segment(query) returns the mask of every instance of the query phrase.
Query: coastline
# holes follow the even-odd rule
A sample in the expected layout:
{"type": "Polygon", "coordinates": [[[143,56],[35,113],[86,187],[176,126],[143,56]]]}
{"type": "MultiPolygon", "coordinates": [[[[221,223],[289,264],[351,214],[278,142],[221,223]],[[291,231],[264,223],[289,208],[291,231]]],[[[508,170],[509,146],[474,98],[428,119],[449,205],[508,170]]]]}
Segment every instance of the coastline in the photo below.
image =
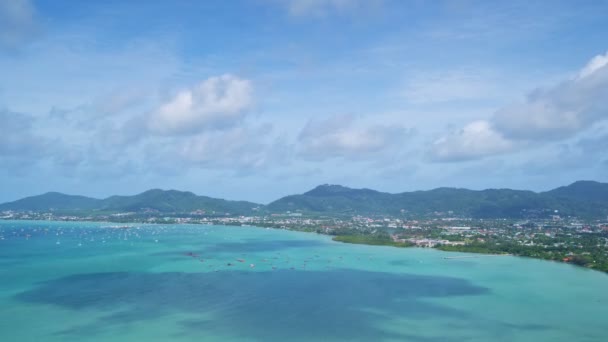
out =
{"type": "MultiPolygon", "coordinates": [[[[538,257],[502,251],[488,250],[481,250],[472,246],[449,246],[419,247],[413,244],[405,242],[397,242],[393,240],[370,235],[335,235],[307,230],[290,229],[277,227],[264,227],[249,225],[245,226],[241,225],[213,224],[217,226],[232,227],[249,227],[261,229],[277,229],[305,233],[312,233],[329,237],[333,241],[341,243],[402,248],[429,248],[445,252],[452,252],[465,253],[482,256],[511,256],[548,261],[574,266],[600,272],[608,275],[608,269],[604,270],[573,262],[555,259],[538,257]]],[[[29,219],[25,220],[0,218],[0,221],[30,222],[53,222],[78,223],[86,223],[113,224],[120,223],[124,224],[126,222],[120,222],[89,220],[43,220],[29,219]]],[[[140,222],[134,221],[129,223],[134,224],[157,225],[163,225],[164,223],[152,222],[140,222]]],[[[197,223],[183,223],[166,223],[170,225],[205,225],[197,223]]],[[[446,259],[455,259],[458,257],[446,257],[446,259]]]]}
{"type": "Polygon", "coordinates": [[[444,257],[444,259],[457,259],[468,258],[489,257],[510,256],[558,263],[573,266],[575,267],[598,272],[608,275],[608,270],[603,270],[574,263],[558,260],[545,258],[533,257],[525,255],[514,254],[505,252],[481,252],[470,250],[462,250],[444,249],[440,246],[436,247],[420,247],[413,245],[398,245],[387,243],[369,243],[361,241],[344,241],[336,236],[331,240],[342,243],[357,244],[375,246],[381,246],[401,248],[427,248],[450,253],[465,253],[473,255],[462,256],[444,257]]]}
{"type": "Polygon", "coordinates": [[[359,244],[377,246],[388,246],[393,247],[404,248],[415,247],[415,245],[410,243],[404,242],[397,242],[391,239],[385,239],[377,237],[370,235],[337,235],[332,237],[332,240],[337,242],[353,244],[359,244]]]}

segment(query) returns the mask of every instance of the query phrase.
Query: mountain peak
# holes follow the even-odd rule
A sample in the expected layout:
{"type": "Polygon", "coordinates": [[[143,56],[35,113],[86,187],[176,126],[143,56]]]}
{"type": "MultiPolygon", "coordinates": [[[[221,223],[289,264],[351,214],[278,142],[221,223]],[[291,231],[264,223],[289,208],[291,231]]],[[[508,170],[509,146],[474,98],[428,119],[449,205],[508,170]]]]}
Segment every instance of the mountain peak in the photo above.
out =
{"type": "Polygon", "coordinates": [[[336,194],[349,192],[353,190],[353,189],[340,185],[332,184],[322,184],[309,191],[304,194],[306,195],[321,196],[328,195],[332,195],[336,194]]]}
{"type": "Polygon", "coordinates": [[[600,186],[603,184],[601,183],[596,181],[588,180],[579,180],[581,181],[577,181],[565,187],[595,187],[600,186]]]}
{"type": "Polygon", "coordinates": [[[166,194],[169,195],[180,195],[193,196],[197,196],[193,193],[188,191],[184,191],[174,190],[173,189],[167,190],[156,188],[155,189],[151,189],[143,192],[139,194],[139,196],[160,195],[166,194]]]}
{"type": "Polygon", "coordinates": [[[571,198],[579,200],[592,201],[604,201],[608,200],[608,184],[594,181],[585,180],[581,181],[577,181],[569,185],[560,187],[550,191],[546,192],[546,194],[555,195],[564,198],[571,198]]]}
{"type": "Polygon", "coordinates": [[[66,195],[66,194],[54,191],[50,191],[48,192],[47,192],[41,195],[49,196],[50,195],[66,195]]]}

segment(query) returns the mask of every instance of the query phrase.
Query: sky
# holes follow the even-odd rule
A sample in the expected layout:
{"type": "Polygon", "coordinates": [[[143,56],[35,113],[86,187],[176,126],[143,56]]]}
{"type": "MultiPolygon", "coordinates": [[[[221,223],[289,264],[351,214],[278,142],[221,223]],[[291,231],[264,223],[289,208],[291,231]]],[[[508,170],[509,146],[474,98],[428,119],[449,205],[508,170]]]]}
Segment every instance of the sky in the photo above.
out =
{"type": "Polygon", "coordinates": [[[265,203],[327,183],[392,192],[432,189],[445,186],[475,189],[510,188],[543,191],[579,180],[608,181],[608,1],[341,0],[123,1],[0,0],[0,202],[53,191],[97,197],[134,194],[153,188],[188,190],[200,195],[265,203]]]}

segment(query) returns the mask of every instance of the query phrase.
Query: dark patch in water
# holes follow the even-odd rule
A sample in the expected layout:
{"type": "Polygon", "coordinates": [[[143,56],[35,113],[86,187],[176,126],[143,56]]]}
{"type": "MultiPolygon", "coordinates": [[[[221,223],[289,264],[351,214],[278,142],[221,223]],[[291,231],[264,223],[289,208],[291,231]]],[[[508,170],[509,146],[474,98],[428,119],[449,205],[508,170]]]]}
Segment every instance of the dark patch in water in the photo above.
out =
{"type": "Polygon", "coordinates": [[[501,322],[500,325],[505,328],[510,329],[514,329],[530,331],[542,331],[552,329],[550,326],[541,324],[530,323],[518,324],[501,322]]]}
{"type": "Polygon", "coordinates": [[[207,246],[204,249],[204,253],[228,253],[239,252],[243,253],[250,252],[266,252],[279,251],[292,248],[305,248],[320,247],[326,245],[324,242],[316,240],[259,240],[247,240],[243,242],[231,242],[219,243],[207,246]]]}
{"type": "Polygon", "coordinates": [[[59,332],[69,338],[113,327],[121,327],[132,322],[160,317],[176,312],[194,314],[211,312],[213,321],[189,320],[181,322],[186,337],[207,332],[264,340],[317,340],[329,337],[351,340],[372,340],[403,337],[382,330],[377,325],[387,319],[398,317],[417,319],[431,319],[443,316],[466,319],[466,314],[458,310],[427,302],[425,298],[486,294],[488,290],[457,278],[349,270],[328,271],[284,271],[263,272],[227,271],[208,273],[109,273],[79,274],[42,283],[32,290],[18,294],[16,298],[25,302],[51,304],[75,310],[90,309],[104,311],[109,314],[91,325],[72,327],[59,332]]]}
{"type": "Polygon", "coordinates": [[[316,240],[256,240],[253,239],[242,242],[232,242],[212,243],[207,245],[203,245],[200,249],[184,250],[166,251],[150,253],[149,256],[188,256],[189,252],[205,257],[212,257],[216,254],[227,253],[241,254],[246,253],[281,251],[292,248],[311,248],[324,246],[326,243],[316,240]]]}
{"type": "Polygon", "coordinates": [[[387,262],[390,264],[388,265],[397,266],[406,266],[411,265],[413,264],[411,260],[394,260],[387,262]]]}

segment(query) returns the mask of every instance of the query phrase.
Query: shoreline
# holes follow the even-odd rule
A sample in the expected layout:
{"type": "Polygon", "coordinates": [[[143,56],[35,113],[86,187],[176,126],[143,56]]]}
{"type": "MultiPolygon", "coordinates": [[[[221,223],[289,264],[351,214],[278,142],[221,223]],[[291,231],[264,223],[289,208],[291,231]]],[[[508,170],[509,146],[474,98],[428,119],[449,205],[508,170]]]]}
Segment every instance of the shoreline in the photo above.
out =
{"type": "Polygon", "coordinates": [[[470,254],[472,255],[454,256],[447,256],[442,259],[451,260],[490,257],[506,257],[508,256],[550,262],[572,266],[578,268],[597,272],[608,275],[608,271],[601,270],[591,267],[580,265],[574,263],[551,259],[539,258],[522,255],[506,253],[488,253],[469,251],[446,250],[436,247],[421,247],[413,245],[411,246],[395,246],[388,244],[383,245],[351,242],[345,242],[332,238],[332,240],[340,243],[355,244],[374,246],[392,247],[401,248],[414,248],[429,249],[449,253],[457,253],[470,254]]]}
{"type": "MultiPolygon", "coordinates": [[[[381,246],[399,248],[420,248],[452,253],[453,252],[471,254],[473,255],[462,256],[444,257],[444,259],[452,260],[456,259],[473,258],[500,256],[512,256],[559,263],[599,272],[608,275],[608,270],[603,270],[566,261],[528,256],[508,253],[491,253],[461,250],[443,249],[442,246],[432,247],[420,247],[412,244],[402,243],[398,243],[391,240],[380,240],[372,236],[362,235],[334,235],[302,230],[273,227],[262,227],[250,225],[245,226],[241,225],[214,224],[215,226],[232,227],[248,227],[260,229],[274,229],[305,233],[312,233],[329,237],[333,241],[340,243],[365,245],[372,246],[381,246]]],[[[206,224],[194,223],[168,223],[146,222],[118,222],[89,220],[85,221],[71,220],[43,220],[29,219],[25,220],[0,218],[0,221],[29,222],[58,222],[73,223],[128,224],[157,225],[195,225],[206,226],[206,224]]]]}

